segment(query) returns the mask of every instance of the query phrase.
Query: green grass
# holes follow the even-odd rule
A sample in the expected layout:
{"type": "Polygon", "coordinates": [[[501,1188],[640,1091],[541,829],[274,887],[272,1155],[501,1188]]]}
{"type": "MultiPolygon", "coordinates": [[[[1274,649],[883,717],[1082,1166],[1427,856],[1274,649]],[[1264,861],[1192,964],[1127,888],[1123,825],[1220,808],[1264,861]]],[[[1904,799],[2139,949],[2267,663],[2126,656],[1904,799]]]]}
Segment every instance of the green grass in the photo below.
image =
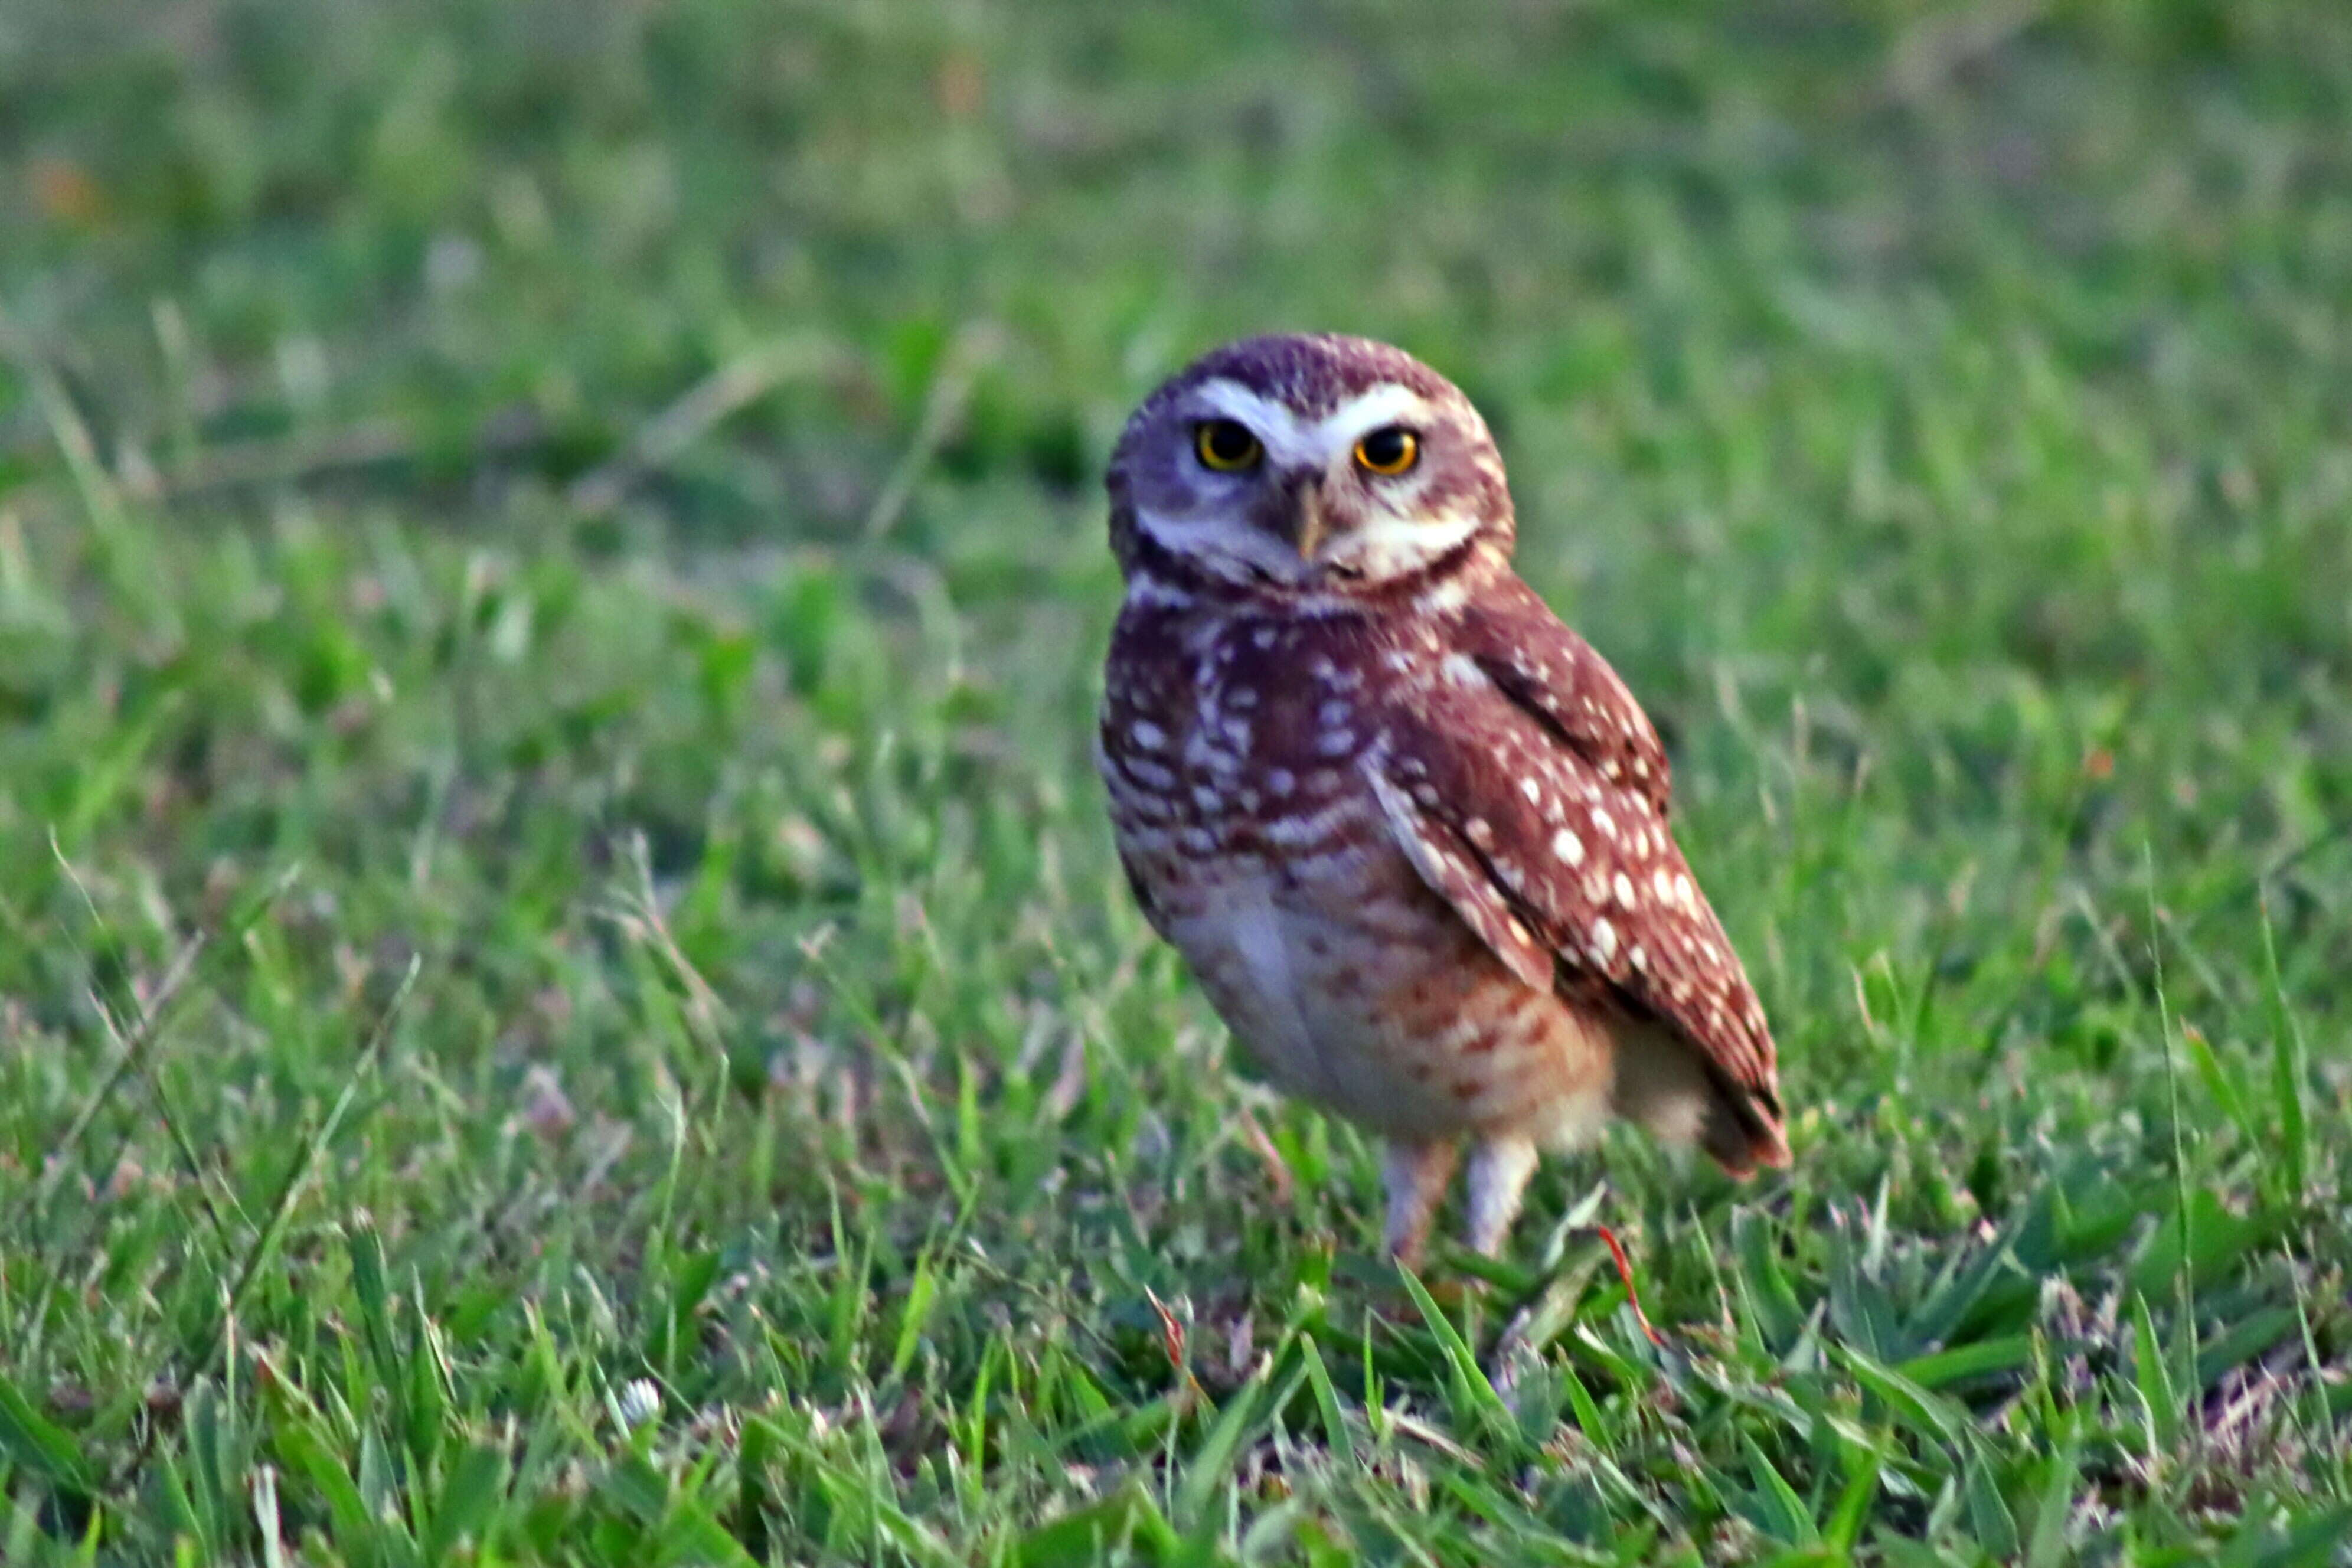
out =
{"type": "Polygon", "coordinates": [[[1196,1563],[2352,1563],[2352,41],[2333,4],[1587,5],[592,5],[583,0],[19,0],[0,17],[0,1548],[6,1562],[1196,1563]],[[1260,327],[1349,329],[1402,342],[1463,382],[1497,426],[1522,508],[1523,568],[1652,705],[1675,754],[1685,839],[1779,1026],[1796,1166],[1744,1187],[1629,1135],[1543,1174],[1505,1262],[1437,1258],[1423,1290],[1379,1262],[1375,1152],[1228,1071],[1226,1037],[1123,889],[1086,755],[1097,666],[1118,593],[1094,479],[1127,407],[1196,349],[1260,327]],[[1643,1340],[1590,1221],[1621,1232],[1667,1349],[1643,1340]]]}

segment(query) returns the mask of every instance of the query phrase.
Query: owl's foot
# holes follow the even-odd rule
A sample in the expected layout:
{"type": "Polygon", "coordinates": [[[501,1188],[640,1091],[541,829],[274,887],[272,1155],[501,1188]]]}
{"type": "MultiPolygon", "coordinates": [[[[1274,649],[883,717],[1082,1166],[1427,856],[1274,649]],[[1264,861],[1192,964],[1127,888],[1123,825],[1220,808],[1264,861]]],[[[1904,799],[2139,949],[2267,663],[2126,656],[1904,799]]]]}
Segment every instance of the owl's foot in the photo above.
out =
{"type": "Polygon", "coordinates": [[[1483,1139],[1473,1151],[1467,1173],[1468,1237],[1470,1246],[1482,1256],[1496,1257],[1508,1235],[1538,1159],[1535,1142],[1525,1137],[1497,1136],[1483,1139]]]}
{"type": "Polygon", "coordinates": [[[1384,1242],[1390,1255],[1411,1268],[1419,1266],[1429,1231],[1456,1163],[1457,1147],[1452,1140],[1416,1143],[1393,1139],[1388,1143],[1381,1174],[1389,1201],[1384,1242]]]}

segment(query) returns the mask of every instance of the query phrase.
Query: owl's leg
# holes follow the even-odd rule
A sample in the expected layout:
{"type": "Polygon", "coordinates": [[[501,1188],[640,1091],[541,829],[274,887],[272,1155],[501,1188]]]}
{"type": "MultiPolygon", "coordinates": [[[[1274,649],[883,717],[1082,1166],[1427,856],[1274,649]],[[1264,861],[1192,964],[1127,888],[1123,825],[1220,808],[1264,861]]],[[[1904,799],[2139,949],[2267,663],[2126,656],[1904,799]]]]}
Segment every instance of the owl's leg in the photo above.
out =
{"type": "Polygon", "coordinates": [[[1517,1214],[1528,1182],[1536,1169],[1538,1156],[1535,1142],[1528,1137],[1496,1135],[1481,1140],[1473,1150],[1467,1174],[1468,1237],[1471,1247],[1483,1256],[1496,1256],[1517,1214]]]}
{"type": "Polygon", "coordinates": [[[1429,1229],[1456,1163],[1457,1147],[1451,1139],[1415,1143],[1393,1138],[1387,1144],[1381,1174],[1388,1199],[1385,1246],[1390,1254],[1409,1266],[1418,1266],[1429,1229]]]}

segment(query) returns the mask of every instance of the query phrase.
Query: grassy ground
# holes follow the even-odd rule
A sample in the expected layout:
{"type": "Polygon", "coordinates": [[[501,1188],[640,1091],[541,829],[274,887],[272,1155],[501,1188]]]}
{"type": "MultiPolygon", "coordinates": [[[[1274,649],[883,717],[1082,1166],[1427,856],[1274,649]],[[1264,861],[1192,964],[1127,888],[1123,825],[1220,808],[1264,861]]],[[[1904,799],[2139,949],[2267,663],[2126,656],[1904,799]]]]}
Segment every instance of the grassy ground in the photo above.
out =
{"type": "Polygon", "coordinates": [[[2352,16],[2331,4],[1567,6],[593,5],[580,0],[22,0],[0,14],[0,1558],[53,1561],[1092,1563],[2345,1563],[2352,1520],[2347,966],[2351,966],[2352,16]],[[1375,1156],[1360,1139],[1235,1078],[1223,1031],[1131,907],[1110,856],[1084,738],[1116,587],[1094,478],[1126,407],[1191,352],[1242,329],[1313,325],[1394,338],[1460,379],[1496,421],[1517,485],[1527,574],[1615,661],[1670,734],[1690,846],[1780,1026],[1796,1168],[1742,1188],[1628,1136],[1542,1176],[1506,1264],[1439,1258],[1424,1295],[1378,1263],[1375,1156]],[[1667,1348],[1649,1346],[1583,1224],[1620,1230],[1667,1348]]]}

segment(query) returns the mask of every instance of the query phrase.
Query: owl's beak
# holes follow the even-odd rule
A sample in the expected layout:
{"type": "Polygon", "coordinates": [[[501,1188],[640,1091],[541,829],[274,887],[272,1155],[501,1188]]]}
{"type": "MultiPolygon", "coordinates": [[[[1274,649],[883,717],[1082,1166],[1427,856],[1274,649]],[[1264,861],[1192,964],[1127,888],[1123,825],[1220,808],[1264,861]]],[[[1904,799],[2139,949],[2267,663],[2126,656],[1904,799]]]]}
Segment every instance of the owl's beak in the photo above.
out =
{"type": "Polygon", "coordinates": [[[1303,561],[1313,561],[1328,532],[1320,485],[1316,475],[1303,474],[1290,483],[1288,503],[1282,516],[1285,536],[1303,561]]]}

